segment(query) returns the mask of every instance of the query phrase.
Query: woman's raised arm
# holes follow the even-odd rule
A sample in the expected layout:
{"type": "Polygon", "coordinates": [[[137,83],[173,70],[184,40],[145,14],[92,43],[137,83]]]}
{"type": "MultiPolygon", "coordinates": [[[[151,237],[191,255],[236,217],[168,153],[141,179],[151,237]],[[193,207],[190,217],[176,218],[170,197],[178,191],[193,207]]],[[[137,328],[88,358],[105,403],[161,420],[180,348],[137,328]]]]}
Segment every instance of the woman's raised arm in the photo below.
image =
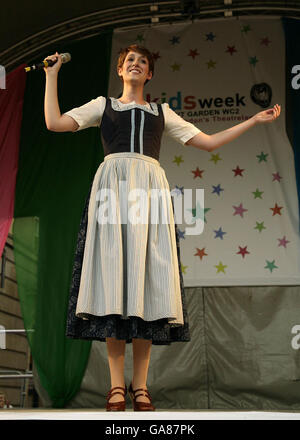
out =
{"type": "Polygon", "coordinates": [[[76,131],[79,125],[77,123],[74,119],[67,115],[61,115],[58,101],[57,82],[58,73],[62,63],[61,56],[57,53],[49,56],[45,58],[54,60],[58,57],[58,60],[53,66],[45,67],[44,70],[46,74],[46,80],[45,93],[44,104],[45,122],[48,130],[59,132],[76,131]]]}
{"type": "Polygon", "coordinates": [[[235,139],[249,129],[257,124],[264,123],[272,122],[277,119],[280,114],[281,110],[281,106],[277,104],[272,108],[261,112],[256,114],[249,119],[227,129],[216,133],[211,135],[207,135],[201,132],[196,135],[188,141],[187,140],[186,145],[190,145],[195,147],[201,149],[208,151],[212,151],[220,147],[225,144],[230,142],[235,139]]]}

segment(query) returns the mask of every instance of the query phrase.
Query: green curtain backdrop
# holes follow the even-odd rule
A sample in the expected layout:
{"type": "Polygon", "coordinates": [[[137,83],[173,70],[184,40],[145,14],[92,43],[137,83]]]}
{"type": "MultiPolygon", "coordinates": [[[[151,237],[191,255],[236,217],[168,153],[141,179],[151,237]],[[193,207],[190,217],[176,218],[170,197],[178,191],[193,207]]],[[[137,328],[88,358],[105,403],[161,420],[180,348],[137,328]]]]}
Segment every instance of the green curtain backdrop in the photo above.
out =
{"type": "MultiPolygon", "coordinates": [[[[44,71],[28,73],[25,93],[20,145],[19,164],[16,186],[14,236],[16,267],[18,287],[25,328],[35,331],[27,332],[34,362],[41,382],[52,402],[52,406],[58,408],[64,407],[70,399],[74,397],[80,387],[90,353],[91,342],[70,339],[65,336],[66,317],[76,240],[85,199],[97,168],[103,160],[103,149],[101,143],[99,128],[92,128],[76,133],[55,133],[47,130],[44,118],[44,105],[45,75],[44,71]]],[[[38,60],[58,51],[71,53],[72,61],[62,66],[58,78],[58,92],[61,113],[83,104],[100,95],[107,95],[111,49],[112,31],[90,39],[63,45],[59,44],[54,45],[38,56],[38,60]]]]}

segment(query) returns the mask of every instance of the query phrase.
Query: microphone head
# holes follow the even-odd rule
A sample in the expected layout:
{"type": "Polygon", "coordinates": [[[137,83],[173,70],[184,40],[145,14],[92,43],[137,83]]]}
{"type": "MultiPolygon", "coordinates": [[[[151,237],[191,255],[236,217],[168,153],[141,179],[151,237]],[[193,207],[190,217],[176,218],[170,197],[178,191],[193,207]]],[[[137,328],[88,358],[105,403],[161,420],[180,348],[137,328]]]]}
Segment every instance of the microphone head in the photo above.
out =
{"type": "Polygon", "coordinates": [[[66,63],[70,61],[71,60],[71,56],[70,53],[63,53],[61,54],[60,54],[62,59],[62,63],[66,63]]]}

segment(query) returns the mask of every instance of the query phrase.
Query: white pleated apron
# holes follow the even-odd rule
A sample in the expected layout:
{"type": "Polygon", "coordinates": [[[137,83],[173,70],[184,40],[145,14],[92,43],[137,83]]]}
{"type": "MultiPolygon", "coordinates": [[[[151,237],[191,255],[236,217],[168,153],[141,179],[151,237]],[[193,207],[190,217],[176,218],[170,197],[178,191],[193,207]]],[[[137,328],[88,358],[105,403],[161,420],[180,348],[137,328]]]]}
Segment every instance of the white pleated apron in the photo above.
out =
{"type": "Polygon", "coordinates": [[[169,185],[164,170],[156,159],[139,153],[129,152],[108,154],[95,173],[90,196],[88,214],[88,221],[76,315],[86,320],[90,315],[103,316],[118,313],[124,320],[131,316],[137,316],[148,322],[166,317],[172,323],[183,325],[183,317],[174,218],[169,185]],[[153,199],[154,189],[162,190],[158,199],[153,199]],[[142,190],[137,196],[135,189],[142,190]],[[147,195],[144,199],[139,194],[147,195]],[[137,223],[139,217],[141,222],[137,223]]]}

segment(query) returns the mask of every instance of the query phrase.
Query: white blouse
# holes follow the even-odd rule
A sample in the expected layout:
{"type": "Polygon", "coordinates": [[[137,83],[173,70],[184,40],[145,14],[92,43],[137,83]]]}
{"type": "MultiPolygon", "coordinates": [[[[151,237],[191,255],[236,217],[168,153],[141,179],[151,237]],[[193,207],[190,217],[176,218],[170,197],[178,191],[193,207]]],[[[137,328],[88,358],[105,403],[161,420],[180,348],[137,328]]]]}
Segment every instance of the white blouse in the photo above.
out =
{"type": "MultiPolygon", "coordinates": [[[[106,102],[106,97],[100,96],[79,107],[75,108],[63,114],[70,116],[77,122],[79,126],[76,132],[91,127],[100,127],[103,113],[104,113],[106,102]]],[[[163,103],[162,106],[165,124],[164,129],[164,133],[184,145],[190,139],[200,132],[202,132],[196,126],[186,121],[178,115],[170,108],[168,103],[163,103]]],[[[138,106],[139,108],[144,107],[151,109],[151,107],[149,103],[143,105],[137,104],[133,101],[125,104],[118,100],[117,101],[119,107],[126,106],[132,108],[138,106]]]]}

